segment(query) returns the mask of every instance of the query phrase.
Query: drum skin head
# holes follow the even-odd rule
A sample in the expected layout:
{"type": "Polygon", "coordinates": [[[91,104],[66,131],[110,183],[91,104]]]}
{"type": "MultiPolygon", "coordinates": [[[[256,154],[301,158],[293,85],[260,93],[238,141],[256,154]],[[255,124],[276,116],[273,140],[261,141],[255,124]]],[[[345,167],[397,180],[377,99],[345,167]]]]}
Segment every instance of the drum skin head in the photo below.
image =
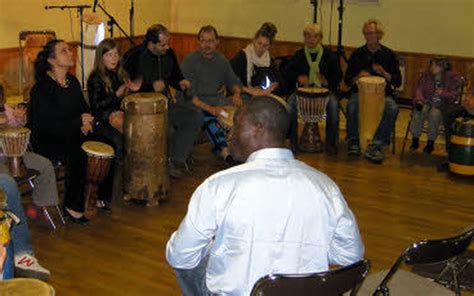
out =
{"type": "Polygon", "coordinates": [[[30,133],[30,131],[28,128],[20,127],[5,126],[0,128],[0,136],[8,136],[21,135],[30,133]]]}
{"type": "Polygon", "coordinates": [[[329,95],[329,91],[327,88],[309,87],[301,87],[297,89],[296,94],[300,96],[310,98],[321,97],[325,97],[329,95]]]}
{"type": "Polygon", "coordinates": [[[154,102],[163,101],[167,102],[168,98],[164,95],[161,93],[135,93],[127,96],[124,100],[124,104],[126,104],[129,102],[154,102]]]}
{"type": "Polygon", "coordinates": [[[114,155],[114,149],[109,145],[101,142],[95,141],[87,141],[82,144],[81,148],[88,154],[93,155],[100,157],[107,158],[112,158],[114,155]]]}
{"type": "Polygon", "coordinates": [[[358,79],[358,82],[361,83],[365,83],[380,84],[384,84],[386,83],[384,78],[377,76],[368,76],[366,77],[362,77],[358,79]]]}

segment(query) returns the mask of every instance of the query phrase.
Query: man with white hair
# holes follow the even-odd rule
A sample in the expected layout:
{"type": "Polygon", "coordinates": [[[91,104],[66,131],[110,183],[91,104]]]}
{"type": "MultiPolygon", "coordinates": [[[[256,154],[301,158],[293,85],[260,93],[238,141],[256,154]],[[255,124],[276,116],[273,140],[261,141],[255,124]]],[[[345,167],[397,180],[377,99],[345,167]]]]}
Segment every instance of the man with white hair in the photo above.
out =
{"type": "MultiPolygon", "coordinates": [[[[329,49],[322,46],[321,43],[323,37],[320,25],[316,24],[311,24],[304,27],[303,34],[305,46],[296,52],[282,72],[287,80],[290,91],[294,91],[296,87],[311,87],[309,86],[329,88],[330,93],[326,111],[327,115],[326,122],[326,151],[329,155],[337,153],[337,149],[339,138],[339,129],[338,100],[336,95],[342,75],[336,55],[329,49]]],[[[297,144],[297,119],[296,96],[294,92],[288,100],[290,108],[291,121],[290,126],[290,140],[294,146],[297,144]]]]}
{"type": "Polygon", "coordinates": [[[385,158],[382,151],[382,146],[389,145],[390,139],[399,110],[397,105],[393,98],[394,89],[401,85],[401,76],[398,59],[395,53],[387,47],[381,44],[380,41],[384,34],[380,24],[376,19],[369,19],[363,26],[362,31],[366,40],[366,44],[353,52],[349,60],[344,82],[351,87],[351,93],[347,107],[347,127],[348,155],[359,156],[360,154],[358,123],[358,89],[356,83],[359,78],[369,76],[377,76],[382,77],[386,80],[385,97],[385,105],[382,119],[371,142],[368,147],[365,156],[369,161],[381,164],[385,158]]]}

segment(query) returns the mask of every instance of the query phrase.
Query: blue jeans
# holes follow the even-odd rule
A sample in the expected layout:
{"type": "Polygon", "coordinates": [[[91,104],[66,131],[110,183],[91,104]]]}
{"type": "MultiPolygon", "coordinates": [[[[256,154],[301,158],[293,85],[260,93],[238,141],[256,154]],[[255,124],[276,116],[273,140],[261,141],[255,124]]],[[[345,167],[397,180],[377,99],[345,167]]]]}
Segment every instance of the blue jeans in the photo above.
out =
{"type": "Polygon", "coordinates": [[[205,296],[212,295],[208,289],[206,285],[206,270],[209,256],[205,256],[197,266],[192,269],[174,269],[176,276],[178,282],[182,292],[182,295],[187,296],[205,296]]]}
{"type": "MultiPolygon", "coordinates": [[[[389,96],[385,96],[385,105],[383,115],[380,123],[372,140],[372,143],[380,145],[389,145],[395,122],[397,118],[399,110],[397,103],[389,96]]],[[[346,114],[347,118],[347,123],[346,127],[347,133],[347,140],[350,142],[359,141],[358,120],[358,114],[359,116],[358,107],[359,106],[358,99],[358,93],[353,93],[350,97],[347,106],[347,110],[346,114]]]]}
{"type": "Polygon", "coordinates": [[[21,196],[16,183],[14,179],[10,176],[5,174],[0,174],[0,186],[5,192],[7,196],[7,209],[14,213],[20,220],[20,224],[12,226],[10,233],[14,251],[14,255],[18,255],[26,253],[33,255],[33,251],[27,223],[27,219],[21,202],[21,196]]]}
{"type": "MultiPolygon", "coordinates": [[[[338,100],[335,94],[332,91],[329,95],[329,98],[326,109],[326,143],[333,146],[337,146],[339,142],[339,119],[338,100]]],[[[297,143],[297,116],[298,114],[296,100],[296,93],[293,93],[289,98],[287,102],[289,107],[290,117],[290,124],[289,137],[291,141],[295,144],[297,143]]]]}

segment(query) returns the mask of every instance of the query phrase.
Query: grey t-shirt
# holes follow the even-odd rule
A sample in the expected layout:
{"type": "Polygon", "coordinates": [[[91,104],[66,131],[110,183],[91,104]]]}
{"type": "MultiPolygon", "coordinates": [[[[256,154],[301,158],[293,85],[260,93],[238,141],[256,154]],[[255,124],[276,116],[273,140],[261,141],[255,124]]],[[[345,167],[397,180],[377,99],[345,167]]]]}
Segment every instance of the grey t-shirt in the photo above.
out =
{"type": "Polygon", "coordinates": [[[229,62],[221,53],[216,52],[210,59],[203,56],[201,52],[198,50],[189,54],[184,60],[181,66],[182,72],[185,78],[191,82],[191,94],[197,97],[206,103],[213,106],[218,106],[227,105],[228,102],[223,93],[223,88],[231,89],[235,85],[241,86],[242,85],[238,77],[235,75],[229,62]]]}

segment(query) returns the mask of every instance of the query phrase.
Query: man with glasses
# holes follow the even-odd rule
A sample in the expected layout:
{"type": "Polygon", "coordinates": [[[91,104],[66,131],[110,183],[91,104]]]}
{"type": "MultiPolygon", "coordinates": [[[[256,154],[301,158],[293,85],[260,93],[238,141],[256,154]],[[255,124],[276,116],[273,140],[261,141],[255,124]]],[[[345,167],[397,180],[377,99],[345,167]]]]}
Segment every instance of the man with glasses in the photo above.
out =
{"type": "Polygon", "coordinates": [[[198,110],[204,124],[207,134],[213,145],[213,152],[223,158],[227,163],[232,165],[234,162],[229,150],[226,138],[226,134],[218,122],[219,117],[229,116],[223,107],[229,105],[239,106],[242,104],[241,93],[241,83],[239,79],[235,74],[229,62],[221,53],[217,52],[218,41],[218,34],[216,30],[213,26],[208,25],[201,28],[198,34],[199,45],[199,49],[189,54],[184,60],[181,66],[185,78],[191,82],[191,101],[195,108],[198,110]],[[225,95],[229,91],[233,94],[229,98],[225,95]]]}
{"type": "Polygon", "coordinates": [[[150,26],[146,33],[144,42],[140,45],[129,50],[124,56],[124,66],[129,75],[132,80],[141,78],[143,81],[139,92],[161,92],[171,100],[168,106],[168,140],[169,172],[171,176],[176,178],[183,177],[189,170],[187,162],[193,146],[195,138],[199,131],[199,117],[194,110],[182,104],[175,104],[170,91],[170,86],[177,90],[186,90],[190,88],[190,82],[184,78],[178,64],[176,56],[174,52],[169,46],[169,33],[166,27],[160,24],[150,26]]]}
{"type": "Polygon", "coordinates": [[[362,31],[366,41],[365,45],[355,50],[351,55],[345,77],[345,83],[352,88],[347,108],[347,127],[348,155],[359,156],[360,154],[358,123],[358,91],[356,83],[359,78],[369,76],[377,76],[382,77],[386,80],[384,113],[375,135],[368,147],[365,156],[369,161],[376,163],[382,163],[384,158],[382,146],[390,144],[390,138],[399,110],[397,105],[393,98],[394,89],[401,85],[401,74],[397,57],[394,52],[380,43],[384,33],[379,22],[373,18],[364,23],[362,31]]]}

